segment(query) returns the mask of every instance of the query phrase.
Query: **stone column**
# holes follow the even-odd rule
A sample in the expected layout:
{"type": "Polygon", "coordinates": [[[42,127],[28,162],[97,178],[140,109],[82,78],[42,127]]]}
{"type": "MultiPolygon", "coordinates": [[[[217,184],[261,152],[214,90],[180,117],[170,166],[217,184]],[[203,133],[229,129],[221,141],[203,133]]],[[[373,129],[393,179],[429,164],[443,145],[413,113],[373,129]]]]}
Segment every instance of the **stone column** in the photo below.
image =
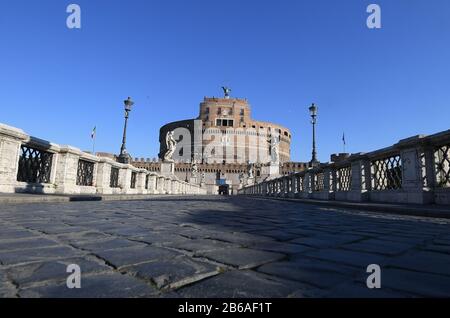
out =
{"type": "Polygon", "coordinates": [[[112,168],[111,164],[108,159],[104,158],[103,157],[97,165],[97,178],[96,182],[97,188],[97,193],[102,194],[109,194],[113,191],[110,187],[111,175],[111,168],[112,168]]]}
{"type": "Polygon", "coordinates": [[[325,167],[323,171],[324,175],[324,187],[323,191],[320,195],[320,198],[326,200],[333,200],[334,198],[333,185],[332,183],[334,182],[333,175],[333,171],[335,170],[330,167],[325,167]]]}
{"type": "MultiPolygon", "coordinates": [[[[402,140],[397,145],[400,149],[400,154],[402,165],[402,191],[406,192],[407,198],[407,203],[420,204],[429,204],[434,202],[434,196],[433,189],[426,185],[426,172],[431,169],[426,167],[427,163],[425,159],[426,151],[420,144],[422,136],[418,136],[402,140]]],[[[428,161],[429,165],[433,164],[432,162],[428,161]]]]}
{"type": "Polygon", "coordinates": [[[368,192],[371,188],[372,184],[371,179],[371,172],[370,163],[369,159],[362,154],[354,154],[349,159],[351,162],[351,188],[348,194],[347,199],[351,201],[363,202],[368,200],[368,192]]]}
{"type": "Polygon", "coordinates": [[[147,190],[149,194],[153,194],[157,193],[156,183],[157,177],[154,173],[150,173],[148,183],[148,188],[147,190]]]}
{"type": "Polygon", "coordinates": [[[146,178],[147,174],[146,170],[141,170],[137,172],[136,179],[136,190],[138,194],[143,194],[147,192],[146,187],[145,189],[146,182],[146,178]]]}
{"type": "Polygon", "coordinates": [[[165,184],[166,194],[172,194],[172,185],[171,180],[172,182],[171,178],[167,177],[165,179],[165,184]]]}
{"type": "Polygon", "coordinates": [[[172,194],[176,194],[180,193],[178,191],[178,181],[176,180],[172,180],[172,194]]]}
{"type": "Polygon", "coordinates": [[[122,190],[122,194],[129,194],[135,189],[131,189],[131,182],[132,166],[126,165],[124,165],[119,171],[119,186],[122,190]]]}
{"type": "Polygon", "coordinates": [[[61,148],[61,149],[58,155],[55,179],[56,189],[55,193],[62,194],[77,194],[80,192],[79,188],[76,184],[78,167],[78,161],[79,161],[81,152],[78,149],[68,146],[61,148]]]}
{"type": "Polygon", "coordinates": [[[289,192],[289,197],[294,199],[297,192],[297,178],[295,173],[294,173],[290,176],[291,180],[291,188],[289,192]]]}
{"type": "Polygon", "coordinates": [[[2,124],[0,124],[0,192],[10,193],[14,193],[17,180],[18,166],[21,144],[29,137],[22,130],[2,124]]]}
{"type": "Polygon", "coordinates": [[[312,171],[310,170],[308,170],[305,174],[303,192],[303,197],[306,198],[311,198],[312,192],[314,188],[314,175],[312,171]]]}
{"type": "Polygon", "coordinates": [[[158,176],[157,179],[157,190],[159,194],[164,194],[166,193],[165,184],[165,178],[162,176],[158,176]]]}

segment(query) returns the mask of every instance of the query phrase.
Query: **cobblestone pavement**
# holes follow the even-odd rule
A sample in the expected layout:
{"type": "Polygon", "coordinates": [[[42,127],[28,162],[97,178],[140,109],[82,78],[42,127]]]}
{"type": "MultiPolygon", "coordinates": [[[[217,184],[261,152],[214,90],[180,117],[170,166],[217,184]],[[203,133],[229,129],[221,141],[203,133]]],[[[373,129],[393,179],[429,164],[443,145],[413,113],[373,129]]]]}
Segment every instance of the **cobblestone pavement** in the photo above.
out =
{"type": "Polygon", "coordinates": [[[50,203],[6,205],[0,207],[0,297],[397,297],[450,296],[450,220],[434,219],[379,214],[287,202],[241,197],[211,197],[159,198],[147,201],[50,203]],[[78,264],[82,270],[81,289],[69,289],[66,285],[68,264],[78,264]],[[367,266],[374,263],[381,265],[381,289],[366,288],[367,266]]]}

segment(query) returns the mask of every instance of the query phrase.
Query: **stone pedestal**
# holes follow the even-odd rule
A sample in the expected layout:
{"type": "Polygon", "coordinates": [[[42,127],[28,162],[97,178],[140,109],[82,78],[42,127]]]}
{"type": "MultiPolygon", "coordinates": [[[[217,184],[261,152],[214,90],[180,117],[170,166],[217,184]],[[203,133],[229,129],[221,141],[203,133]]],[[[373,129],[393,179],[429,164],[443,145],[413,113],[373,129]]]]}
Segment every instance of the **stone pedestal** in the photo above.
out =
{"type": "Polygon", "coordinates": [[[267,180],[269,180],[277,178],[280,176],[280,168],[279,164],[272,163],[268,166],[263,167],[263,172],[262,170],[263,175],[267,175],[266,181],[267,180]]]}
{"type": "Polygon", "coordinates": [[[161,174],[164,175],[174,175],[175,169],[175,164],[172,162],[162,162],[161,165],[161,174]]]}
{"type": "Polygon", "coordinates": [[[190,177],[189,182],[189,183],[194,184],[198,184],[197,181],[197,177],[190,177]]]}

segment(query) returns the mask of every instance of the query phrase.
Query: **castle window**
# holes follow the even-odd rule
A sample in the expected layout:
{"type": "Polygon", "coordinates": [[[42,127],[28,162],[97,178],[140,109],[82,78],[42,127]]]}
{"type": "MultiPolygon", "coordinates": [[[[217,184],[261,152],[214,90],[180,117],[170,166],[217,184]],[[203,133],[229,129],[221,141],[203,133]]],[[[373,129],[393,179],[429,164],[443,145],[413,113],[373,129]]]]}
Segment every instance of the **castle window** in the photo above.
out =
{"type": "Polygon", "coordinates": [[[231,127],[233,126],[234,122],[233,120],[223,119],[216,119],[216,126],[231,127]]]}
{"type": "Polygon", "coordinates": [[[210,109],[208,108],[210,107],[206,107],[205,112],[205,114],[209,114],[210,109]]]}
{"type": "Polygon", "coordinates": [[[245,111],[246,110],[242,109],[240,111],[240,116],[244,116],[245,115],[245,111]]]}

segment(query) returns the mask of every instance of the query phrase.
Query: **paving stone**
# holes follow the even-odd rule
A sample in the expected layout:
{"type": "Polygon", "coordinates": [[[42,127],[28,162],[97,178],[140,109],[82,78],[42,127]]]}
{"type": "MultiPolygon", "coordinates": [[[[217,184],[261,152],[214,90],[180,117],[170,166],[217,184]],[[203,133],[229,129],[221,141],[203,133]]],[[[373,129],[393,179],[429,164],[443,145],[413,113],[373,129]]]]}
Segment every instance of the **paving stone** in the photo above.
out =
{"type": "Polygon", "coordinates": [[[56,246],[54,247],[49,247],[33,249],[11,251],[7,252],[0,252],[0,262],[5,265],[9,265],[14,264],[39,261],[40,262],[54,259],[75,257],[83,253],[72,249],[68,247],[60,246],[56,246]]]}
{"type": "Polygon", "coordinates": [[[271,230],[269,231],[262,231],[252,232],[255,234],[263,236],[267,236],[273,238],[274,240],[281,241],[286,241],[295,239],[299,237],[297,234],[287,232],[284,230],[271,230]]]}
{"type": "Polygon", "coordinates": [[[324,262],[304,257],[302,258],[298,258],[294,261],[290,260],[288,261],[269,263],[258,268],[257,271],[271,275],[281,277],[286,279],[299,281],[321,288],[330,288],[338,284],[349,280],[349,277],[353,277],[356,273],[355,269],[343,265],[339,265],[332,263],[324,262]]]}
{"type": "Polygon", "coordinates": [[[2,283],[4,284],[0,285],[0,298],[16,298],[17,296],[17,291],[13,285],[9,283],[2,283]]]}
{"type": "Polygon", "coordinates": [[[321,249],[321,250],[310,252],[305,253],[305,256],[316,258],[327,261],[331,261],[337,263],[353,266],[358,268],[362,268],[366,269],[368,265],[373,264],[377,264],[381,265],[385,259],[383,256],[374,254],[353,251],[334,249],[321,249]]]}
{"type": "Polygon", "coordinates": [[[375,239],[369,239],[360,242],[342,245],[341,247],[347,249],[358,251],[387,255],[391,256],[400,254],[413,248],[416,245],[413,243],[402,243],[398,242],[386,241],[375,239]]]}
{"type": "Polygon", "coordinates": [[[304,245],[298,244],[292,244],[285,242],[278,242],[274,241],[272,242],[258,242],[247,245],[249,246],[244,246],[254,249],[269,251],[281,253],[286,254],[294,254],[306,252],[311,251],[314,249],[312,248],[304,245]]]}
{"type": "Polygon", "coordinates": [[[175,242],[165,245],[173,248],[185,250],[191,252],[199,253],[213,251],[226,248],[238,247],[238,245],[234,245],[230,243],[223,242],[207,239],[197,239],[193,240],[186,239],[175,242]]]}
{"type": "Polygon", "coordinates": [[[276,253],[263,251],[246,248],[228,248],[215,251],[197,253],[196,256],[200,256],[228,265],[234,266],[240,269],[244,269],[251,268],[287,257],[283,254],[276,253]]]}
{"type": "Polygon", "coordinates": [[[360,282],[354,281],[339,285],[329,290],[317,291],[312,297],[331,298],[410,298],[415,296],[408,293],[391,290],[386,288],[375,289],[370,289],[365,285],[360,282]]]}
{"type": "Polygon", "coordinates": [[[150,244],[164,245],[164,244],[173,242],[184,241],[187,239],[185,238],[180,236],[180,235],[172,233],[160,232],[153,232],[147,234],[143,236],[134,237],[133,239],[150,244]]]}
{"type": "Polygon", "coordinates": [[[29,238],[38,237],[38,236],[31,232],[26,230],[20,229],[6,229],[8,230],[0,231],[0,239],[12,239],[29,238]]]}
{"type": "Polygon", "coordinates": [[[152,281],[159,288],[169,287],[172,288],[177,288],[217,274],[219,273],[220,268],[211,264],[194,260],[185,256],[172,259],[158,261],[156,262],[146,263],[124,268],[123,270],[127,272],[133,273],[138,277],[152,281]]]}
{"type": "Polygon", "coordinates": [[[112,239],[94,242],[93,242],[78,244],[75,243],[75,247],[76,246],[82,249],[89,250],[94,252],[103,251],[114,249],[134,246],[137,247],[142,247],[146,246],[145,244],[120,238],[112,238],[112,239]]]}
{"type": "Polygon", "coordinates": [[[260,236],[252,234],[232,232],[209,232],[208,238],[214,239],[231,243],[244,244],[246,244],[254,242],[273,241],[274,240],[270,238],[265,236],[260,236]]]}
{"type": "Polygon", "coordinates": [[[274,278],[258,273],[251,271],[230,271],[199,282],[193,285],[182,288],[176,292],[184,298],[265,298],[269,297],[273,298],[286,297],[295,292],[299,294],[301,289],[306,294],[310,288],[309,286],[294,282],[274,278]]]}
{"type": "Polygon", "coordinates": [[[13,240],[0,240],[0,251],[9,251],[21,249],[31,249],[58,245],[58,243],[57,242],[42,238],[25,238],[27,239],[13,240]]]}
{"type": "Polygon", "coordinates": [[[309,237],[305,237],[299,238],[289,241],[291,243],[296,243],[313,247],[318,248],[322,248],[333,247],[352,242],[357,241],[362,239],[362,236],[348,235],[338,235],[322,234],[317,236],[309,237]]]}
{"type": "Polygon", "coordinates": [[[427,244],[427,245],[421,248],[423,250],[436,252],[441,253],[450,254],[450,245],[432,244],[427,244]]]}
{"type": "Polygon", "coordinates": [[[96,262],[82,258],[76,258],[72,259],[56,260],[47,262],[22,265],[11,267],[6,270],[10,278],[17,284],[22,287],[23,285],[55,280],[66,280],[70,273],[67,273],[67,265],[74,264],[80,266],[81,274],[109,271],[110,269],[108,266],[100,264],[96,262]]]}
{"type": "Polygon", "coordinates": [[[421,272],[425,272],[445,275],[450,276],[450,255],[446,254],[439,253],[426,251],[416,251],[409,253],[406,255],[399,256],[389,260],[386,265],[401,268],[408,269],[421,272]]]}
{"type": "Polygon", "coordinates": [[[94,254],[97,255],[111,264],[117,268],[127,265],[131,265],[141,263],[143,262],[160,261],[164,259],[169,259],[181,255],[180,253],[157,247],[148,246],[144,247],[140,247],[136,248],[135,247],[115,249],[111,250],[103,251],[99,251],[94,254]]]}
{"type": "Polygon", "coordinates": [[[67,286],[65,281],[59,284],[37,287],[27,288],[19,291],[20,297],[32,298],[36,297],[57,298],[112,298],[135,297],[149,297],[157,295],[158,290],[135,278],[117,273],[110,274],[103,274],[81,278],[81,289],[69,289],[67,286]]]}
{"type": "Polygon", "coordinates": [[[99,240],[110,238],[111,236],[101,232],[95,231],[82,231],[84,232],[70,233],[59,234],[55,236],[58,240],[73,243],[79,243],[95,242],[99,240]]]}
{"type": "Polygon", "coordinates": [[[385,286],[393,290],[402,291],[422,297],[433,297],[446,298],[450,297],[450,277],[446,276],[431,274],[392,268],[387,268],[381,270],[381,288],[385,286]]]}

